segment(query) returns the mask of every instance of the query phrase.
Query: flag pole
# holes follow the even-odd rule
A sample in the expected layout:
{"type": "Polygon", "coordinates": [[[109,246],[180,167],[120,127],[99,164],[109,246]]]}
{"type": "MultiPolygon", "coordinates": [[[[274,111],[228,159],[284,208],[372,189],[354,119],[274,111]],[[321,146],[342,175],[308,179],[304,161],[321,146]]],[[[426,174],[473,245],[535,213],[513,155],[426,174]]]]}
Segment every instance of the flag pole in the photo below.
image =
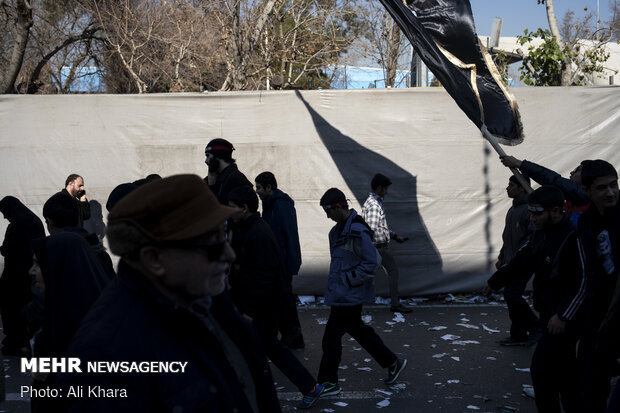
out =
{"type": "MultiPolygon", "coordinates": [[[[487,127],[483,124],[480,129],[484,137],[491,145],[499,155],[503,156],[507,155],[503,149],[499,144],[494,136],[488,131],[487,127]]],[[[533,191],[531,187],[517,168],[511,166],[510,169],[523,188],[525,189],[527,193],[531,193],[533,191]]]]}

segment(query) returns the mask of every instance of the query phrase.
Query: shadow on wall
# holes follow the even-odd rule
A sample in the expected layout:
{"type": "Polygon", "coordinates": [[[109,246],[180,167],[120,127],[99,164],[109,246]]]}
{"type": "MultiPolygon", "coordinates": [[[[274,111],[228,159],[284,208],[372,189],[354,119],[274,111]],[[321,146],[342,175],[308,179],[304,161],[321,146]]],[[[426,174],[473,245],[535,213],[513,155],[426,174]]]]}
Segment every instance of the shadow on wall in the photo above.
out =
{"type": "Polygon", "coordinates": [[[105,233],[105,224],[103,219],[103,215],[102,206],[98,201],[94,200],[89,200],[91,215],[90,219],[84,221],[84,228],[90,233],[95,233],[98,237],[100,241],[104,239],[105,233]]]}
{"type": "MultiPolygon", "coordinates": [[[[381,173],[389,177],[393,182],[385,201],[389,227],[400,235],[409,237],[409,241],[401,245],[394,243],[390,244],[400,269],[400,287],[401,295],[411,295],[412,289],[409,285],[419,284],[419,277],[434,277],[442,274],[442,259],[426,228],[418,209],[417,194],[417,177],[383,156],[364,147],[353,139],[343,134],[319,115],[297,90],[296,95],[303,103],[310,114],[317,132],[356,200],[363,205],[370,191],[370,182],[375,173],[381,173]]],[[[383,289],[379,281],[387,277],[378,277],[377,289],[383,289]]],[[[347,188],[340,188],[346,192],[347,188]]]]}

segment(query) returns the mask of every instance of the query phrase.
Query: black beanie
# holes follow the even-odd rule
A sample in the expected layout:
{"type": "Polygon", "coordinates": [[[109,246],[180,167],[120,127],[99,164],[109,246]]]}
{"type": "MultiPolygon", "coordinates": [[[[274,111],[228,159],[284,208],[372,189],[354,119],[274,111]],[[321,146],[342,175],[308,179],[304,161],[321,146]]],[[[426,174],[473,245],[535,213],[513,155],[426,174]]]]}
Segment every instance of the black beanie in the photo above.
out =
{"type": "Polygon", "coordinates": [[[205,154],[211,154],[216,157],[222,159],[226,161],[232,161],[232,153],[234,149],[233,145],[228,141],[224,139],[220,138],[216,138],[209,142],[205,149],[205,154]]]}

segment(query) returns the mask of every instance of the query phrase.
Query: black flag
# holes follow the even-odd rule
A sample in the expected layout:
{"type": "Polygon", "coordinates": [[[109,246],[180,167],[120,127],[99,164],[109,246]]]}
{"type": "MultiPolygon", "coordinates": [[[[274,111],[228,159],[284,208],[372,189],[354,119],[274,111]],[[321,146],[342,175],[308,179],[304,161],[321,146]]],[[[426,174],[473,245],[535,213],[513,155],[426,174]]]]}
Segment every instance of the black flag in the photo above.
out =
{"type": "Polygon", "coordinates": [[[407,37],[423,61],[469,118],[481,129],[484,125],[502,144],[515,145],[523,141],[521,121],[516,101],[501,79],[500,75],[485,47],[481,45],[476,33],[469,0],[380,0],[407,37]]]}

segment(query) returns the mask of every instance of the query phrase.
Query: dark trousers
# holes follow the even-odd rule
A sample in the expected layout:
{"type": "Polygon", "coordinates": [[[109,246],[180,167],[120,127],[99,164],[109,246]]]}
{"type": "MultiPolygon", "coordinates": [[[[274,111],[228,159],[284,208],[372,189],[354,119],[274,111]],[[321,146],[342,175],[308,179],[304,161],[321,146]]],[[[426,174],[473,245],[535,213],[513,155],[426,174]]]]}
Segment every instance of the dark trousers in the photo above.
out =
{"type": "Polygon", "coordinates": [[[527,339],[528,333],[534,333],[539,327],[539,322],[538,318],[534,313],[523,296],[528,280],[529,279],[520,279],[512,282],[504,287],[504,294],[511,322],[510,334],[512,338],[519,340],[527,339]]]}
{"type": "Polygon", "coordinates": [[[285,302],[279,317],[279,325],[278,327],[282,337],[282,342],[285,344],[303,344],[303,336],[297,310],[296,298],[292,291],[292,276],[287,276],[283,282],[286,292],[286,302],[285,302]]]}
{"type": "Polygon", "coordinates": [[[283,345],[277,338],[277,333],[278,329],[277,324],[278,314],[274,312],[269,314],[257,316],[253,321],[260,337],[267,356],[273,363],[298,389],[304,395],[311,391],[317,382],[303,365],[288,348],[283,345]]]}
{"type": "Polygon", "coordinates": [[[394,258],[391,252],[388,243],[388,245],[381,247],[377,247],[377,249],[382,258],[382,266],[385,270],[387,274],[389,283],[389,290],[391,302],[391,306],[397,306],[400,304],[399,285],[399,272],[398,267],[394,258]]]}
{"type": "Polygon", "coordinates": [[[387,368],[397,360],[397,356],[390,350],[385,345],[381,339],[376,333],[373,328],[365,324],[361,318],[362,304],[353,306],[331,306],[329,318],[323,335],[322,344],[323,355],[320,364],[318,379],[319,383],[327,382],[338,383],[338,367],[341,361],[342,351],[342,337],[346,332],[353,337],[383,368],[387,368]]]}
{"type": "Polygon", "coordinates": [[[579,369],[576,356],[576,349],[577,337],[569,333],[551,335],[544,331],[543,335],[538,343],[533,355],[531,365],[531,374],[535,395],[536,406],[539,413],[561,413],[563,408],[566,413],[580,412],[579,403],[579,369]]]}
{"type": "Polygon", "coordinates": [[[584,336],[580,342],[579,349],[580,360],[582,364],[581,389],[581,410],[590,413],[602,413],[606,411],[607,402],[611,389],[610,381],[613,376],[618,374],[617,369],[617,363],[613,357],[606,353],[597,351],[595,338],[597,334],[591,333],[584,336]]]}

